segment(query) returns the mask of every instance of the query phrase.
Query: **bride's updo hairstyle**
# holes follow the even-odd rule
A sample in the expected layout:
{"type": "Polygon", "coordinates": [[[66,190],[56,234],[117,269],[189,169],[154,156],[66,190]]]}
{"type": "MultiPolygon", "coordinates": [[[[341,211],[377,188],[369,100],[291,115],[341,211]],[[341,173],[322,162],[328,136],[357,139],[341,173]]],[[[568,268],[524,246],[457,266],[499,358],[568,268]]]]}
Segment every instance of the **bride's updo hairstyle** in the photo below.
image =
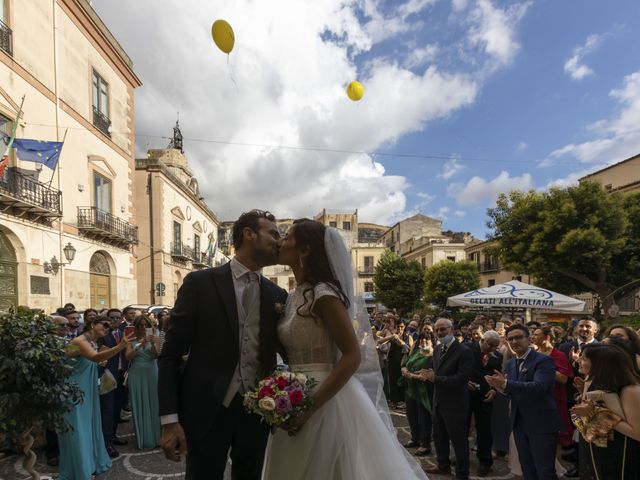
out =
{"type": "Polygon", "coordinates": [[[303,291],[304,303],[296,310],[299,315],[313,318],[313,313],[306,314],[301,309],[309,303],[313,305],[315,299],[314,288],[317,284],[324,282],[336,293],[345,306],[349,309],[350,303],[339,282],[332,273],[325,249],[325,232],[327,227],[318,221],[303,218],[294,221],[292,231],[296,244],[297,250],[301,252],[307,251],[309,252],[302,262],[302,270],[304,281],[311,285],[303,291]]]}

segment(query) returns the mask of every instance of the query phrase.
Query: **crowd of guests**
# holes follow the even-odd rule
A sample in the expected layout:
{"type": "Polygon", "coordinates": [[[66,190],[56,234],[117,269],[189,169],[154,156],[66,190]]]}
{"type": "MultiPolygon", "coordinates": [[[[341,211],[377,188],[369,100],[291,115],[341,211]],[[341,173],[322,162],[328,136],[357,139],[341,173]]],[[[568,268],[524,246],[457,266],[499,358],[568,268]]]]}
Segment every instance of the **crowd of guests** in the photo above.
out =
{"type": "Polygon", "coordinates": [[[158,409],[157,382],[158,375],[156,359],[160,351],[169,320],[169,311],[165,309],[158,313],[158,318],[152,313],[132,307],[97,310],[88,308],[81,315],[72,304],[67,304],[52,314],[60,335],[69,341],[65,353],[74,370],[67,381],[78,384],[83,398],[64,418],[71,429],[65,433],[47,432],[45,452],[49,466],[58,466],[61,480],[84,480],[108,470],[111,466],[111,459],[120,456],[116,446],[127,445],[127,440],[117,436],[118,425],[132,419],[137,449],[156,448],[160,443],[160,421],[158,409]]]}
{"type": "MultiPolygon", "coordinates": [[[[371,319],[390,408],[406,412],[412,438],[404,446],[418,457],[433,456],[425,470],[432,474],[451,474],[454,466],[456,478],[469,479],[471,450],[478,458],[477,476],[488,476],[496,458],[507,461],[512,474],[529,479],[553,479],[562,476],[596,480],[614,478],[640,480],[640,335],[627,325],[613,324],[600,335],[598,322],[588,317],[574,322],[567,328],[535,322],[478,315],[473,321],[455,321],[446,315],[421,317],[417,314],[407,321],[392,313],[374,313],[371,319]]],[[[137,449],[156,448],[160,442],[156,363],[171,316],[167,308],[156,315],[133,307],[78,311],[69,303],[52,314],[60,335],[68,340],[67,355],[74,370],[68,381],[76,383],[82,391],[82,400],[65,418],[71,429],[66,433],[47,432],[46,463],[59,467],[60,479],[85,479],[108,470],[119,453],[116,447],[128,443],[117,435],[118,425],[132,418],[137,449]]]]}
{"type": "Polygon", "coordinates": [[[614,324],[600,335],[598,323],[590,317],[572,321],[569,327],[531,322],[525,324],[522,318],[504,319],[479,315],[472,321],[455,322],[445,314],[436,317],[415,315],[408,321],[393,313],[373,313],[372,320],[388,402],[391,408],[404,409],[410,428],[411,440],[404,446],[420,457],[435,454],[432,464],[424,469],[430,474],[452,474],[451,446],[455,457],[455,476],[461,479],[469,478],[469,452],[474,449],[478,460],[477,476],[488,476],[496,458],[507,460],[511,473],[529,479],[554,479],[561,476],[586,479],[640,479],[640,335],[624,324],[614,324]]]}

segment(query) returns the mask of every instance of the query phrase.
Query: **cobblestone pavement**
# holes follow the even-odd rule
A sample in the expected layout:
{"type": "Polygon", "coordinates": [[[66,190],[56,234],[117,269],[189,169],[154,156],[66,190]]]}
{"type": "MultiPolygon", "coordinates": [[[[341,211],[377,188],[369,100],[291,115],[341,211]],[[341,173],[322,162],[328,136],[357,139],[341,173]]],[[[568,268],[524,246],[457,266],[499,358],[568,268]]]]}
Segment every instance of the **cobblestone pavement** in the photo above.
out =
{"type": "MultiPolygon", "coordinates": [[[[178,480],[184,478],[184,464],[174,463],[166,460],[159,449],[154,450],[140,451],[136,449],[132,429],[132,423],[128,422],[120,425],[118,432],[120,437],[129,440],[129,444],[118,448],[122,455],[113,461],[113,467],[107,472],[99,476],[97,480],[154,480],[173,479],[178,480]]],[[[0,480],[23,480],[29,478],[21,467],[22,457],[15,455],[0,457],[0,480]]],[[[409,433],[405,415],[401,412],[392,412],[392,416],[400,441],[404,443],[409,440],[409,433]]],[[[497,459],[490,474],[484,479],[515,479],[521,477],[515,477],[510,474],[505,461],[497,459]]],[[[55,478],[57,470],[46,465],[43,451],[38,451],[38,457],[37,470],[45,476],[41,478],[55,478]]],[[[471,478],[480,478],[473,476],[477,468],[477,462],[472,451],[471,466],[471,478]]],[[[452,477],[432,475],[429,480],[438,480],[452,477]]],[[[429,456],[422,460],[424,466],[428,461],[435,461],[435,456],[429,456]]],[[[225,476],[225,480],[230,480],[229,467],[225,476]]]]}

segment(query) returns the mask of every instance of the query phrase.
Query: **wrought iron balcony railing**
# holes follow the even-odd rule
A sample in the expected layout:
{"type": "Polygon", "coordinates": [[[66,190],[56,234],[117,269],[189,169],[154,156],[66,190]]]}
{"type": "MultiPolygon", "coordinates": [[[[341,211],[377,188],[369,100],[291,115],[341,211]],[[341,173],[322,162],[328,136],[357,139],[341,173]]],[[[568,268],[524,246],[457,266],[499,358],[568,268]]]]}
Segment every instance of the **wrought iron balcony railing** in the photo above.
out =
{"type": "Polygon", "coordinates": [[[14,166],[6,170],[0,180],[0,210],[22,217],[26,216],[33,220],[41,217],[52,218],[58,218],[62,216],[61,192],[19,172],[14,166]]]}
{"type": "Polygon", "coordinates": [[[12,56],[13,52],[13,46],[12,42],[13,40],[12,35],[12,31],[10,27],[0,20],[0,49],[7,53],[8,55],[12,56]]]}
{"type": "Polygon", "coordinates": [[[110,119],[105,115],[101,112],[94,106],[93,109],[93,125],[104,134],[109,137],[111,137],[110,129],[111,123],[110,119]]]}
{"type": "Polygon", "coordinates": [[[193,261],[194,255],[193,248],[184,244],[180,243],[176,243],[172,242],[171,245],[171,256],[176,259],[186,262],[187,261],[193,261]]]}
{"type": "Polygon", "coordinates": [[[485,260],[485,261],[480,264],[479,265],[480,269],[479,267],[480,273],[482,273],[496,271],[500,270],[500,265],[499,261],[495,260],[491,260],[489,261],[485,260]]]}
{"type": "Polygon", "coordinates": [[[213,259],[206,253],[199,252],[194,249],[192,261],[193,266],[198,268],[213,267],[213,259]]]}
{"type": "Polygon", "coordinates": [[[138,244],[138,227],[96,207],[78,207],[78,227],[83,233],[92,235],[98,239],[117,246],[124,247],[134,244],[138,244]]]}
{"type": "Polygon", "coordinates": [[[366,266],[362,266],[358,267],[358,273],[361,275],[374,275],[375,273],[375,266],[371,265],[364,265],[366,266]]]}

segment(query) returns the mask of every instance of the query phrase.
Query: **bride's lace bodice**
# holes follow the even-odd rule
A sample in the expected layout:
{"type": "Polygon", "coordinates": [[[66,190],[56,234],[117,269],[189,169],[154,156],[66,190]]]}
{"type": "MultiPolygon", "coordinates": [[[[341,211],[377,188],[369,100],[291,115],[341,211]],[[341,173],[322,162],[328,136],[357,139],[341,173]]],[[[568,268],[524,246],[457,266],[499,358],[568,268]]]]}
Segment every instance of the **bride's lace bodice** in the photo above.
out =
{"type": "MultiPolygon", "coordinates": [[[[304,291],[310,288],[310,284],[301,284],[288,296],[285,314],[278,325],[278,332],[279,338],[287,353],[289,365],[314,364],[324,363],[328,364],[335,363],[337,348],[327,329],[319,317],[309,317],[298,314],[298,308],[306,302],[303,296],[304,291]]],[[[336,293],[325,283],[320,283],[313,288],[315,296],[312,304],[311,291],[307,292],[307,303],[300,311],[305,315],[312,311],[316,301],[320,298],[327,295],[337,297],[336,293]]]]}

